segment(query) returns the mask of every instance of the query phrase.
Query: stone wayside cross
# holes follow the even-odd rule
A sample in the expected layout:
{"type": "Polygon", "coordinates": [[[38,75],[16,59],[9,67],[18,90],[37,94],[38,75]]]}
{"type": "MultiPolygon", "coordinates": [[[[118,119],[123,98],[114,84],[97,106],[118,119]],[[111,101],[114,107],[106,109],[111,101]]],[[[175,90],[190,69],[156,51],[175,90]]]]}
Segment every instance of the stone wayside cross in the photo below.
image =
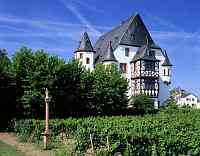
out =
{"type": "Polygon", "coordinates": [[[47,149],[49,134],[49,105],[50,99],[48,90],[46,87],[45,92],[45,130],[43,134],[44,138],[44,149],[47,149]]]}

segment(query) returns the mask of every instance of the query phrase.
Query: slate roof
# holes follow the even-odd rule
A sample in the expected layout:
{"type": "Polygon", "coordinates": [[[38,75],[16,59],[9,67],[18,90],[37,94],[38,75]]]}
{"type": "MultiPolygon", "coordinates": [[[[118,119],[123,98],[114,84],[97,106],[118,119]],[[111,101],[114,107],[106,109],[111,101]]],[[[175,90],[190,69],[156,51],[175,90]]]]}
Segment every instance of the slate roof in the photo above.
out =
{"type": "Polygon", "coordinates": [[[131,62],[134,62],[138,60],[143,60],[156,61],[160,61],[156,59],[155,54],[156,53],[152,53],[151,50],[151,49],[149,45],[145,45],[141,47],[140,47],[134,56],[131,62]]]}
{"type": "Polygon", "coordinates": [[[125,45],[136,46],[140,47],[148,43],[150,44],[151,48],[160,49],[160,47],[159,46],[155,44],[148,31],[141,18],[139,14],[135,14],[137,15],[132,16],[121,24],[109,32],[108,32],[100,37],[97,41],[95,45],[96,55],[96,60],[97,62],[101,62],[101,59],[104,54],[106,50],[108,41],[112,41],[112,46],[114,51],[116,49],[118,45],[125,45]]]}
{"type": "Polygon", "coordinates": [[[172,66],[171,62],[170,61],[166,51],[164,53],[165,59],[162,65],[163,66],[172,66]]]}
{"type": "Polygon", "coordinates": [[[79,52],[83,51],[88,52],[94,52],[94,50],[92,46],[91,42],[87,33],[88,32],[84,32],[84,33],[81,39],[78,47],[76,51],[74,52],[79,52]]]}
{"type": "Polygon", "coordinates": [[[114,55],[112,46],[112,42],[110,40],[108,43],[106,52],[105,52],[103,57],[102,58],[102,62],[108,61],[112,61],[117,62],[117,61],[114,55]]]}

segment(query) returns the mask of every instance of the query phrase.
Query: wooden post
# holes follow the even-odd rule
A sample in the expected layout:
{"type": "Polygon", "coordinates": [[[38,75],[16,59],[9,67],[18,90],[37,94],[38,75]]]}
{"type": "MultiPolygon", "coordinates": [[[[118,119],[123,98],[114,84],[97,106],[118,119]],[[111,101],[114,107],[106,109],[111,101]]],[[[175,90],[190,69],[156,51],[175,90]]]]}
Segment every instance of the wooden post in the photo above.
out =
{"type": "Polygon", "coordinates": [[[94,154],[94,148],[93,144],[92,135],[90,133],[90,139],[92,151],[94,154]]]}
{"type": "Polygon", "coordinates": [[[45,131],[43,135],[44,135],[44,149],[47,149],[49,134],[49,106],[50,98],[48,93],[48,89],[46,87],[45,92],[45,131]]]}

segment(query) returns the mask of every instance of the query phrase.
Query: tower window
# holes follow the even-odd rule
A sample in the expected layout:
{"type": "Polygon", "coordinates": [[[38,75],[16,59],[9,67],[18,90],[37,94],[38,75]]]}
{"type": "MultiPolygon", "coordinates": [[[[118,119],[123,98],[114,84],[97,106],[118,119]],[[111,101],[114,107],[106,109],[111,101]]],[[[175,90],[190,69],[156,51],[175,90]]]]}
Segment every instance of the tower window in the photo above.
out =
{"type": "Polygon", "coordinates": [[[84,58],[83,57],[83,53],[80,53],[79,56],[80,59],[84,58]]]}
{"type": "Polygon", "coordinates": [[[168,68],[168,77],[170,74],[170,70],[168,68]]]}
{"type": "Polygon", "coordinates": [[[123,73],[127,73],[128,71],[128,67],[126,63],[120,63],[120,69],[122,72],[123,73]]]}
{"type": "Polygon", "coordinates": [[[170,76],[170,69],[164,69],[164,76],[170,76]]]}
{"type": "Polygon", "coordinates": [[[166,76],[166,70],[164,68],[164,76],[166,76]]]}
{"type": "Polygon", "coordinates": [[[125,56],[129,56],[130,50],[129,48],[125,48],[125,56]]]}
{"type": "Polygon", "coordinates": [[[86,58],[86,64],[90,64],[90,59],[88,58],[86,58]]]}

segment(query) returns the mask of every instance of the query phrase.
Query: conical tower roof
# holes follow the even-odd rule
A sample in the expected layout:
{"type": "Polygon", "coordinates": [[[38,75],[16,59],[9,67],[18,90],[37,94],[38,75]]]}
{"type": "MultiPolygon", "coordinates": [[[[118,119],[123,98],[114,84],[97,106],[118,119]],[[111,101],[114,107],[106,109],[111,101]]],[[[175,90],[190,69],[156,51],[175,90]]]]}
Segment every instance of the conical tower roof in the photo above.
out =
{"type": "Polygon", "coordinates": [[[111,41],[109,41],[107,49],[104,54],[102,60],[102,62],[108,61],[112,61],[117,62],[117,61],[114,55],[111,41]]]}
{"type": "Polygon", "coordinates": [[[163,66],[172,66],[171,62],[170,61],[166,51],[164,51],[165,59],[162,65],[163,66]]]}
{"type": "Polygon", "coordinates": [[[93,48],[90,40],[87,32],[84,32],[84,33],[80,41],[80,43],[76,51],[77,52],[83,51],[84,53],[84,51],[87,52],[94,52],[94,49],[93,48]]]}

